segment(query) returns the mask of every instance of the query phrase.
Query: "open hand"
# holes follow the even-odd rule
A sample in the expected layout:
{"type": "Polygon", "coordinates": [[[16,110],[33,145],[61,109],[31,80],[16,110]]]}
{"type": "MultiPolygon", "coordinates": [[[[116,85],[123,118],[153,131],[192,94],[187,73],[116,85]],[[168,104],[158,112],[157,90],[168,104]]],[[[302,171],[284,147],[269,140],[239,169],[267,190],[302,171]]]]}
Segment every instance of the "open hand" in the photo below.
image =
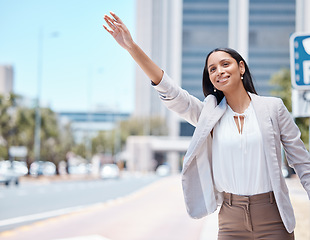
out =
{"type": "Polygon", "coordinates": [[[110,28],[104,25],[103,26],[113,37],[117,42],[118,44],[127,50],[131,48],[132,47],[134,43],[132,39],[131,35],[125,24],[122,21],[115,13],[111,12],[110,13],[112,17],[112,19],[110,16],[106,15],[104,15],[104,19],[110,28]]]}

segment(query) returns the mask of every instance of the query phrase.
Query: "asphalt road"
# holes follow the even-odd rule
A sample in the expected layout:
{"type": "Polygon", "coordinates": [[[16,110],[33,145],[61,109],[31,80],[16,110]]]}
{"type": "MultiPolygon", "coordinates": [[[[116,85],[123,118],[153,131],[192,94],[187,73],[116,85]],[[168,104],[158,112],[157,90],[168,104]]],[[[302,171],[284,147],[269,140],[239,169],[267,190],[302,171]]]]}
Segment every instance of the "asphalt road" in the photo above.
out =
{"type": "MultiPolygon", "coordinates": [[[[193,220],[187,215],[182,194],[181,181],[179,174],[174,176],[163,178],[150,184],[146,184],[146,187],[122,197],[116,199],[91,206],[82,210],[43,220],[8,231],[0,233],[0,240],[189,240],[200,240],[202,229],[204,226],[204,220],[193,220]]],[[[109,183],[111,188],[118,187],[116,183],[109,183]]],[[[210,235],[208,234],[208,240],[210,235]]]]}
{"type": "Polygon", "coordinates": [[[11,185],[10,187],[0,186],[0,232],[18,227],[36,221],[76,211],[81,209],[125,196],[159,179],[154,175],[142,175],[140,176],[129,176],[114,180],[83,180],[77,181],[54,181],[46,182],[41,180],[22,183],[18,186],[11,185]]]}

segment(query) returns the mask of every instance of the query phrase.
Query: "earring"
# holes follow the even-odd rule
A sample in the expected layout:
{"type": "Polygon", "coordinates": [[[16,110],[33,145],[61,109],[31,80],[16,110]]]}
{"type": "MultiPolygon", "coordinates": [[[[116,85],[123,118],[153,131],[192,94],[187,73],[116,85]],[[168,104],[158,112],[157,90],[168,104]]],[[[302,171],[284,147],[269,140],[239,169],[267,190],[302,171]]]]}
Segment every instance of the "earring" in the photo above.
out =
{"type": "Polygon", "coordinates": [[[214,88],[214,92],[216,92],[216,88],[214,88]]]}
{"type": "Polygon", "coordinates": [[[241,80],[243,80],[243,76],[241,76],[241,80]]]}

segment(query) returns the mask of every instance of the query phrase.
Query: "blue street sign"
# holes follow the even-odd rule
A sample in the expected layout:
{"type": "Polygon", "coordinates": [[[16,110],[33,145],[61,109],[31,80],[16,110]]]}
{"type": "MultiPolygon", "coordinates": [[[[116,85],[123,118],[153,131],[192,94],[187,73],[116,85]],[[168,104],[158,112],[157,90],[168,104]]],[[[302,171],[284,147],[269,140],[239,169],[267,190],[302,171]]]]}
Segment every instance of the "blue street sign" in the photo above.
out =
{"type": "Polygon", "coordinates": [[[290,38],[290,55],[291,75],[291,79],[293,88],[300,90],[310,90],[310,34],[302,33],[293,33],[290,38]]]}

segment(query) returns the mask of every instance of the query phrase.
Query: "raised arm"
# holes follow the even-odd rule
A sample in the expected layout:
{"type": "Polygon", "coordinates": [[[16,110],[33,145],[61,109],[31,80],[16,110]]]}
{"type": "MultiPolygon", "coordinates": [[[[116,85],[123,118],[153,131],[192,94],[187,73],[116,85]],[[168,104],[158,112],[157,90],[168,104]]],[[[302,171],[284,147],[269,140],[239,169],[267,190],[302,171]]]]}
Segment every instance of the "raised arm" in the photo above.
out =
{"type": "Polygon", "coordinates": [[[128,51],[135,61],[152,81],[156,85],[160,82],[163,76],[163,72],[143,51],[133,40],[129,31],[126,26],[118,16],[114,13],[110,11],[111,17],[105,14],[104,19],[109,27],[103,25],[107,32],[109,32],[111,36],[115,39],[118,44],[128,51]]]}

